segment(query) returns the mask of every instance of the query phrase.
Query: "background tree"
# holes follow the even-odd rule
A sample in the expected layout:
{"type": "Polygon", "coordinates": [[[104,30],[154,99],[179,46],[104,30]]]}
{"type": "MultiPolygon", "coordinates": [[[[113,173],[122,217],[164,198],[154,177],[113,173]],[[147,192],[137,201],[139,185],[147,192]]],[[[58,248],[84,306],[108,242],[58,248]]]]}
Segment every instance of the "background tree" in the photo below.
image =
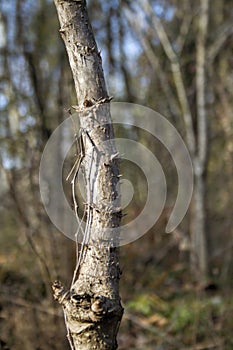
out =
{"type": "Polygon", "coordinates": [[[208,107],[208,98],[210,94],[211,79],[209,75],[209,60],[212,54],[213,47],[220,45],[227,39],[230,32],[228,27],[224,35],[221,29],[217,39],[208,41],[207,37],[213,32],[207,28],[210,10],[208,1],[200,1],[199,5],[192,6],[184,2],[180,8],[168,5],[163,7],[156,3],[152,5],[147,1],[141,1],[125,10],[129,24],[136,33],[144,48],[145,53],[158,77],[166,102],[169,106],[169,113],[177,118],[182,114],[187,144],[193,162],[195,181],[190,229],[191,246],[190,244],[191,269],[199,282],[205,283],[209,270],[207,248],[208,237],[206,223],[206,181],[208,146],[208,127],[209,123],[207,115],[210,111],[208,107]],[[145,13],[140,27],[138,7],[145,13]],[[181,24],[178,33],[173,30],[178,28],[178,20],[181,24]],[[164,75],[164,69],[169,69],[170,72],[164,75]],[[163,53],[159,53],[162,47],[163,53]],[[156,40],[159,40],[160,46],[156,40]]]}
{"type": "MultiPolygon", "coordinates": [[[[56,277],[69,284],[75,262],[75,246],[51,225],[41,205],[38,189],[38,169],[41,153],[49,134],[68,114],[63,110],[76,103],[69,65],[59,34],[57,17],[53,3],[49,0],[34,2],[30,0],[1,0],[0,5],[1,18],[0,53],[0,137],[1,148],[0,187],[0,222],[1,226],[0,243],[0,339],[16,350],[37,348],[50,349],[70,348],[65,336],[63,316],[59,306],[52,301],[50,284],[56,277]],[[41,98],[43,115],[39,107],[37,93],[38,88],[41,98]],[[40,259],[31,246],[31,242],[36,246],[40,259]],[[37,91],[34,86],[37,80],[37,91]]],[[[119,135],[133,137],[153,149],[165,170],[169,195],[165,210],[156,226],[140,240],[123,248],[121,254],[123,273],[121,284],[122,297],[126,308],[118,339],[120,349],[154,349],[154,344],[167,349],[178,349],[191,347],[232,349],[232,266],[232,187],[232,129],[232,1],[212,0],[209,5],[209,21],[206,41],[207,57],[206,83],[207,137],[207,162],[204,176],[205,188],[206,225],[208,260],[211,279],[204,291],[191,283],[188,266],[190,226],[192,207],[178,229],[172,235],[164,235],[167,217],[176,195],[176,173],[169,156],[159,143],[152,140],[138,130],[117,129],[119,135]]],[[[131,101],[151,107],[167,117],[185,138],[185,131],[169,62],[150,21],[150,16],[130,1],[111,0],[107,2],[89,0],[88,4],[93,27],[102,56],[109,93],[117,100],[131,101]],[[125,14],[125,6],[133,13],[134,7],[141,16],[135,29],[125,14]]],[[[196,113],[196,46],[199,12],[199,2],[190,5],[187,1],[153,0],[151,4],[153,11],[159,18],[171,43],[176,43],[176,38],[180,37],[181,53],[179,57],[196,137],[197,118],[196,113]]],[[[142,176],[125,161],[120,164],[121,170],[135,185],[134,199],[125,211],[129,214],[123,220],[129,220],[139,214],[144,202],[142,195],[144,186],[142,176]]],[[[71,195],[68,187],[67,198],[71,195]]]]}

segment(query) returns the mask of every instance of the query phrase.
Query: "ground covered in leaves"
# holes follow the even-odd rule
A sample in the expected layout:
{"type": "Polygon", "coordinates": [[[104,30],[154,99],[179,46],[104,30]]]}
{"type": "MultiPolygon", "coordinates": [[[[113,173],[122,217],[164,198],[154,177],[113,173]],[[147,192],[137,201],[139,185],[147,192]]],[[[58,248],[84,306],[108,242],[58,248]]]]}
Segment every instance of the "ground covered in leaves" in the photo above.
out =
{"type": "MultiPolygon", "coordinates": [[[[215,273],[204,287],[193,281],[189,271],[188,259],[181,255],[176,247],[165,253],[162,259],[157,260],[161,249],[169,245],[168,237],[160,248],[151,241],[149,235],[130,245],[121,248],[121,256],[122,276],[120,286],[122,301],[125,311],[118,336],[119,350],[133,349],[138,350],[200,350],[208,349],[229,350],[233,349],[233,297],[231,281],[222,282],[219,274],[215,273]]],[[[70,349],[67,341],[62,311],[52,298],[51,286],[43,276],[38,262],[26,240],[19,240],[12,234],[6,241],[2,235],[1,241],[0,294],[0,349],[23,350],[59,350],[70,349]]],[[[72,276],[73,261],[68,269],[68,264],[60,277],[66,284],[69,280],[68,276],[72,276]]],[[[62,238],[64,249],[68,250],[66,238],[62,238]]],[[[57,265],[62,266],[61,261],[57,265]]]]}
{"type": "Polygon", "coordinates": [[[132,288],[122,288],[125,312],[120,331],[119,338],[119,349],[158,350],[195,350],[208,349],[229,350],[233,349],[233,321],[232,317],[233,309],[233,297],[232,290],[228,287],[221,287],[214,281],[202,288],[195,284],[188,282],[182,279],[188,278],[188,273],[182,264],[177,263],[168,271],[161,271],[155,266],[147,267],[147,275],[141,275],[141,282],[146,284],[146,279],[148,279],[146,287],[140,286],[140,281],[135,285],[129,283],[132,288]]]}

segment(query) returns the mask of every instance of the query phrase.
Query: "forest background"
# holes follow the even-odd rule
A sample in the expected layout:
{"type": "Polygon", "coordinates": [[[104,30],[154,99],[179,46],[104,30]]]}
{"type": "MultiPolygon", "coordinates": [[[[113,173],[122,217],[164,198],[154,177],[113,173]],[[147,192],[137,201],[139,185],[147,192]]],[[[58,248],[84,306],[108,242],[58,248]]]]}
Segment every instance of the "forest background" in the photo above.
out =
{"type": "MultiPolygon", "coordinates": [[[[107,2],[89,0],[88,4],[91,20],[102,58],[109,94],[116,101],[125,101],[147,106],[164,115],[177,129],[183,137],[194,161],[195,185],[201,181],[202,207],[202,232],[196,213],[195,196],[181,225],[171,234],[165,234],[166,224],[177,194],[177,182],[176,171],[169,154],[159,142],[144,134],[138,129],[117,129],[118,135],[127,136],[153,149],[165,172],[168,186],[168,198],[160,219],[150,231],[139,240],[121,248],[121,264],[122,268],[121,293],[125,312],[118,338],[119,349],[191,349],[233,349],[233,324],[232,320],[233,304],[232,284],[233,262],[232,254],[233,248],[233,69],[233,0],[196,1],[190,2],[183,0],[123,1],[111,0],[107,2]],[[206,247],[206,270],[204,274],[194,255],[193,236],[200,231],[204,236],[206,247]],[[204,143],[204,158],[200,179],[195,171],[195,161],[204,143]],[[200,24],[201,9],[205,4],[208,21],[205,34],[200,24]],[[201,107],[202,88],[198,89],[198,74],[204,76],[204,116],[201,107]],[[192,119],[188,129],[187,117],[192,119]]],[[[75,262],[75,250],[74,243],[57,231],[45,213],[41,202],[38,183],[39,164],[43,148],[54,129],[68,116],[67,109],[76,104],[73,81],[63,43],[60,38],[58,21],[53,1],[47,0],[1,0],[0,5],[0,256],[0,349],[6,343],[10,349],[69,349],[62,312],[52,299],[51,284],[58,277],[65,283],[69,284],[75,262]]],[[[140,214],[146,197],[146,188],[144,176],[133,164],[122,161],[121,171],[134,185],[134,199],[126,209],[125,223],[140,214]]],[[[68,185],[64,184],[70,197],[68,185]]]]}

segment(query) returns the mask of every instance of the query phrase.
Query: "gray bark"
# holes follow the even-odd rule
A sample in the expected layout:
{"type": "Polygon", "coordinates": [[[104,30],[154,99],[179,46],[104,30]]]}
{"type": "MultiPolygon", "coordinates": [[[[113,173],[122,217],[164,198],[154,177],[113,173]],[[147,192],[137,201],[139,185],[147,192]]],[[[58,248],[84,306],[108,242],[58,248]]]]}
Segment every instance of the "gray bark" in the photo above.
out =
{"type": "Polygon", "coordinates": [[[191,268],[193,275],[197,281],[201,284],[205,284],[207,279],[208,273],[207,248],[206,230],[205,223],[206,225],[205,194],[205,182],[197,159],[196,158],[196,163],[194,166],[194,176],[195,184],[193,194],[193,207],[191,227],[191,268]]]}
{"type": "Polygon", "coordinates": [[[120,301],[118,284],[120,275],[118,249],[119,229],[121,214],[119,206],[117,153],[114,145],[109,103],[100,56],[89,20],[85,0],[76,1],[72,0],[53,0],[56,6],[61,27],[60,31],[66,47],[73,76],[79,105],[74,108],[79,112],[81,128],[84,140],[85,155],[82,163],[86,188],[86,228],[83,234],[83,249],[80,261],[76,269],[76,276],[69,291],[66,291],[60,282],[55,282],[53,286],[55,298],[62,304],[71,348],[82,350],[90,350],[97,349],[104,350],[117,348],[116,338],[123,311],[120,301]],[[109,228],[110,234],[105,234],[104,228],[109,228]]]}
{"type": "Polygon", "coordinates": [[[205,199],[205,186],[204,173],[206,168],[207,154],[207,123],[206,100],[206,39],[208,26],[209,8],[209,0],[201,0],[201,5],[198,23],[198,31],[196,57],[196,81],[197,103],[197,126],[198,130],[197,137],[197,154],[193,162],[194,167],[195,183],[193,199],[194,210],[193,215],[192,249],[191,256],[192,269],[200,283],[205,283],[207,278],[208,272],[207,250],[206,223],[206,212],[204,203],[205,199]]]}

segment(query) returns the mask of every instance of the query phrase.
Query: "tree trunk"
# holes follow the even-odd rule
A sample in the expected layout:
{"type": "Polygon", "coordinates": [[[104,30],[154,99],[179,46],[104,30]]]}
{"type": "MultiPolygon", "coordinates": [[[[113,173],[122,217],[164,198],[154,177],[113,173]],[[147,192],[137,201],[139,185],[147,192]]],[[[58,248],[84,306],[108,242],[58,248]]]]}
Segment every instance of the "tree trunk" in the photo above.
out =
{"type": "Polygon", "coordinates": [[[209,0],[200,0],[200,12],[198,20],[198,33],[196,47],[196,92],[197,96],[196,100],[197,110],[197,145],[196,150],[197,156],[193,158],[193,162],[195,178],[195,184],[193,198],[193,217],[191,237],[192,242],[191,261],[191,267],[196,277],[200,284],[205,284],[208,273],[207,246],[206,222],[205,197],[205,182],[204,175],[206,167],[207,157],[207,123],[206,100],[206,40],[208,27],[209,9],[209,0]]]}
{"type": "MultiPolygon", "coordinates": [[[[197,125],[197,135],[195,135],[192,112],[190,106],[181,65],[181,60],[174,47],[178,45],[172,45],[172,44],[159,17],[154,12],[148,0],[143,1],[143,8],[151,17],[151,21],[166,55],[169,60],[174,83],[184,122],[186,135],[187,144],[193,164],[195,177],[195,185],[193,195],[193,207],[191,221],[192,221],[191,232],[191,252],[190,257],[191,269],[196,280],[203,284],[206,282],[208,271],[207,246],[205,221],[206,217],[205,204],[205,183],[204,174],[206,169],[207,157],[207,127],[206,104],[206,65],[207,61],[206,52],[206,40],[208,27],[209,9],[209,0],[200,0],[200,12],[197,18],[198,33],[196,47],[196,91],[197,99],[196,103],[197,125]]],[[[157,58],[154,53],[154,58],[150,59],[157,72],[158,66],[156,63],[157,58]]],[[[187,26],[187,31],[190,23],[188,19],[187,26]]]]}
{"type": "MultiPolygon", "coordinates": [[[[190,258],[191,266],[191,270],[196,281],[197,281],[201,284],[205,284],[207,279],[208,272],[207,253],[206,226],[206,212],[204,204],[205,202],[205,182],[202,174],[195,173],[195,184],[193,194],[192,222],[191,223],[191,260],[190,258]]],[[[195,171],[195,164],[194,166],[194,173],[195,171]]]]}
{"type": "Polygon", "coordinates": [[[109,99],[107,94],[100,56],[89,20],[85,0],[54,0],[56,6],[61,27],[60,32],[64,41],[73,75],[78,101],[76,109],[79,113],[83,139],[84,155],[82,163],[86,188],[86,226],[83,233],[82,252],[76,271],[77,275],[74,279],[70,290],[66,291],[60,282],[55,282],[53,287],[55,296],[63,307],[68,334],[68,338],[72,349],[87,350],[99,349],[104,350],[117,348],[116,338],[123,311],[120,301],[118,284],[120,275],[118,251],[119,228],[121,216],[121,210],[119,206],[118,183],[118,171],[117,154],[113,139],[113,130],[111,122],[109,99]]]}

